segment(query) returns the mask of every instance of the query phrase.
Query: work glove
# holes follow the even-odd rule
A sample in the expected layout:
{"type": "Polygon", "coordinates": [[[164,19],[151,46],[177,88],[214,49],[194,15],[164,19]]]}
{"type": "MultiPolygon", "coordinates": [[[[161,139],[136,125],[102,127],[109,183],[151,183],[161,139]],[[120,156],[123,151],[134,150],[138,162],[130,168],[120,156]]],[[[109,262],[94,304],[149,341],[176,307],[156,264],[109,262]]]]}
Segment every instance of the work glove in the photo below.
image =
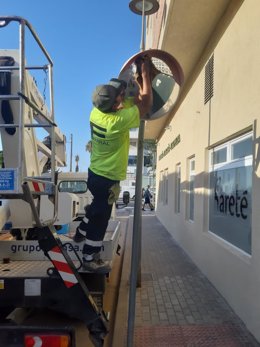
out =
{"type": "Polygon", "coordinates": [[[108,204],[111,205],[118,200],[120,192],[120,185],[119,183],[115,183],[109,190],[108,204]]]}
{"type": "Polygon", "coordinates": [[[149,66],[150,76],[151,83],[157,74],[161,73],[155,66],[150,57],[146,54],[147,55],[137,57],[135,61],[136,68],[135,79],[139,86],[142,86],[142,77],[141,66],[145,61],[148,62],[149,66]]]}

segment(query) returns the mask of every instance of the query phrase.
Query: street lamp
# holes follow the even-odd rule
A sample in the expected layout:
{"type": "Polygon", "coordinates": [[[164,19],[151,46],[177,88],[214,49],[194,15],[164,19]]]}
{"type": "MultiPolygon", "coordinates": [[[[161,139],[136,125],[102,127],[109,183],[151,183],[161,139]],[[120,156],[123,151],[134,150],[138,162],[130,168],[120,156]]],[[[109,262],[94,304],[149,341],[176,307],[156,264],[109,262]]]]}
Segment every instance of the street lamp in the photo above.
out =
{"type": "Polygon", "coordinates": [[[144,14],[146,15],[150,15],[157,12],[159,8],[159,3],[155,0],[144,0],[146,1],[140,0],[132,0],[129,4],[129,9],[130,7],[131,11],[137,14],[142,15],[143,11],[143,6],[144,8],[144,14]]]}
{"type": "Polygon", "coordinates": [[[159,3],[155,0],[134,0],[130,1],[129,6],[130,10],[136,14],[141,15],[142,15],[142,28],[141,39],[141,43],[140,47],[141,51],[144,51],[145,46],[144,39],[145,17],[145,15],[149,15],[153,14],[157,12],[159,8],[159,3]]]}
{"type": "MultiPolygon", "coordinates": [[[[127,347],[133,347],[133,342],[134,324],[135,314],[136,288],[138,282],[140,287],[141,269],[140,263],[141,259],[141,208],[142,200],[141,196],[142,182],[143,151],[144,129],[145,125],[145,121],[141,119],[138,136],[138,147],[137,162],[136,175],[135,200],[134,213],[132,246],[131,269],[130,279],[129,298],[128,323],[127,340],[127,347]],[[139,281],[136,280],[138,279],[138,269],[139,271],[139,281]]],[[[131,0],[128,7],[135,13],[142,16],[142,29],[140,49],[144,51],[145,46],[144,39],[145,15],[149,15],[155,13],[159,8],[159,3],[155,0],[131,0]]]]}

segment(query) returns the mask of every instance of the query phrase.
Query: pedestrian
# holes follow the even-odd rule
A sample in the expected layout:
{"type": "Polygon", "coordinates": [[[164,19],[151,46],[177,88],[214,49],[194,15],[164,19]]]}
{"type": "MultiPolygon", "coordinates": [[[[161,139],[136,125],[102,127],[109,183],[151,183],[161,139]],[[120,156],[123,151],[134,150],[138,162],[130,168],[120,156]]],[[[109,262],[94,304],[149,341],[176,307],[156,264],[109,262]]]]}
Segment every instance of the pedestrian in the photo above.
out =
{"type": "Polygon", "coordinates": [[[150,191],[150,186],[148,185],[146,190],[144,192],[144,196],[143,194],[144,200],[144,201],[143,205],[142,210],[145,210],[145,205],[149,205],[151,211],[154,210],[154,207],[152,203],[151,202],[152,195],[150,191]]]}
{"type": "Polygon", "coordinates": [[[144,118],[149,112],[153,101],[151,81],[151,74],[152,64],[151,60],[148,56],[144,56],[139,63],[139,74],[136,79],[139,86],[139,93],[132,106],[124,107],[124,101],[126,82],[118,79],[111,79],[108,84],[97,86],[92,95],[92,100],[94,107],[90,114],[91,142],[92,143],[91,152],[90,164],[88,172],[88,188],[93,196],[92,203],[85,208],[85,216],[79,225],[73,238],[75,242],[81,242],[85,240],[83,248],[83,267],[86,271],[101,273],[106,273],[111,270],[109,262],[102,260],[99,255],[103,245],[103,240],[112,211],[112,205],[118,198],[120,190],[120,181],[125,179],[126,175],[129,151],[129,133],[130,129],[139,127],[140,119],[144,118]]]}

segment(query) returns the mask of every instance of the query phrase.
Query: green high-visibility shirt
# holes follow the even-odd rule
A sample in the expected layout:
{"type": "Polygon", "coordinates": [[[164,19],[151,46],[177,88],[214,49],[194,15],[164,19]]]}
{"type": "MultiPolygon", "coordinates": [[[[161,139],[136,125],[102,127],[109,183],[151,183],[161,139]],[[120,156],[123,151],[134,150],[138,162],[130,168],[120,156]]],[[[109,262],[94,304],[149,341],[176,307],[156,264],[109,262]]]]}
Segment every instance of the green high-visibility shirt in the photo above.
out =
{"type": "Polygon", "coordinates": [[[122,109],[112,113],[104,113],[95,108],[92,111],[90,115],[90,120],[92,143],[90,170],[99,175],[112,180],[122,180],[126,178],[129,150],[129,129],[139,127],[140,122],[138,106],[134,106],[122,109]]]}

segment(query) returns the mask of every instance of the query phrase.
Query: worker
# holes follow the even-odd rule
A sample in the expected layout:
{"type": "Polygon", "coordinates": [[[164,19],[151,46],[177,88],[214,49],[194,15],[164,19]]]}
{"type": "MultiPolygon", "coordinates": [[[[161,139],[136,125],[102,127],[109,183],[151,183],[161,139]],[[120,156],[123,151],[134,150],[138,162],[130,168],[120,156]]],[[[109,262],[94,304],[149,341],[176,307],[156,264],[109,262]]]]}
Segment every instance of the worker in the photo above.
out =
{"type": "Polygon", "coordinates": [[[93,202],[85,208],[86,213],[85,216],[79,225],[73,238],[75,242],[81,242],[85,240],[83,248],[83,268],[90,272],[103,273],[107,273],[111,270],[109,262],[103,261],[100,257],[100,252],[102,249],[104,237],[112,211],[112,205],[118,198],[120,190],[120,181],[126,178],[129,149],[129,129],[139,127],[140,119],[144,118],[149,112],[151,108],[153,100],[150,71],[151,72],[153,66],[151,60],[148,56],[144,56],[139,63],[140,74],[136,78],[139,88],[139,93],[132,106],[124,107],[124,103],[125,91],[127,86],[126,82],[118,79],[111,79],[108,84],[97,86],[92,95],[92,102],[94,107],[90,115],[90,120],[92,148],[91,153],[90,164],[88,172],[88,188],[93,196],[93,202]]]}

